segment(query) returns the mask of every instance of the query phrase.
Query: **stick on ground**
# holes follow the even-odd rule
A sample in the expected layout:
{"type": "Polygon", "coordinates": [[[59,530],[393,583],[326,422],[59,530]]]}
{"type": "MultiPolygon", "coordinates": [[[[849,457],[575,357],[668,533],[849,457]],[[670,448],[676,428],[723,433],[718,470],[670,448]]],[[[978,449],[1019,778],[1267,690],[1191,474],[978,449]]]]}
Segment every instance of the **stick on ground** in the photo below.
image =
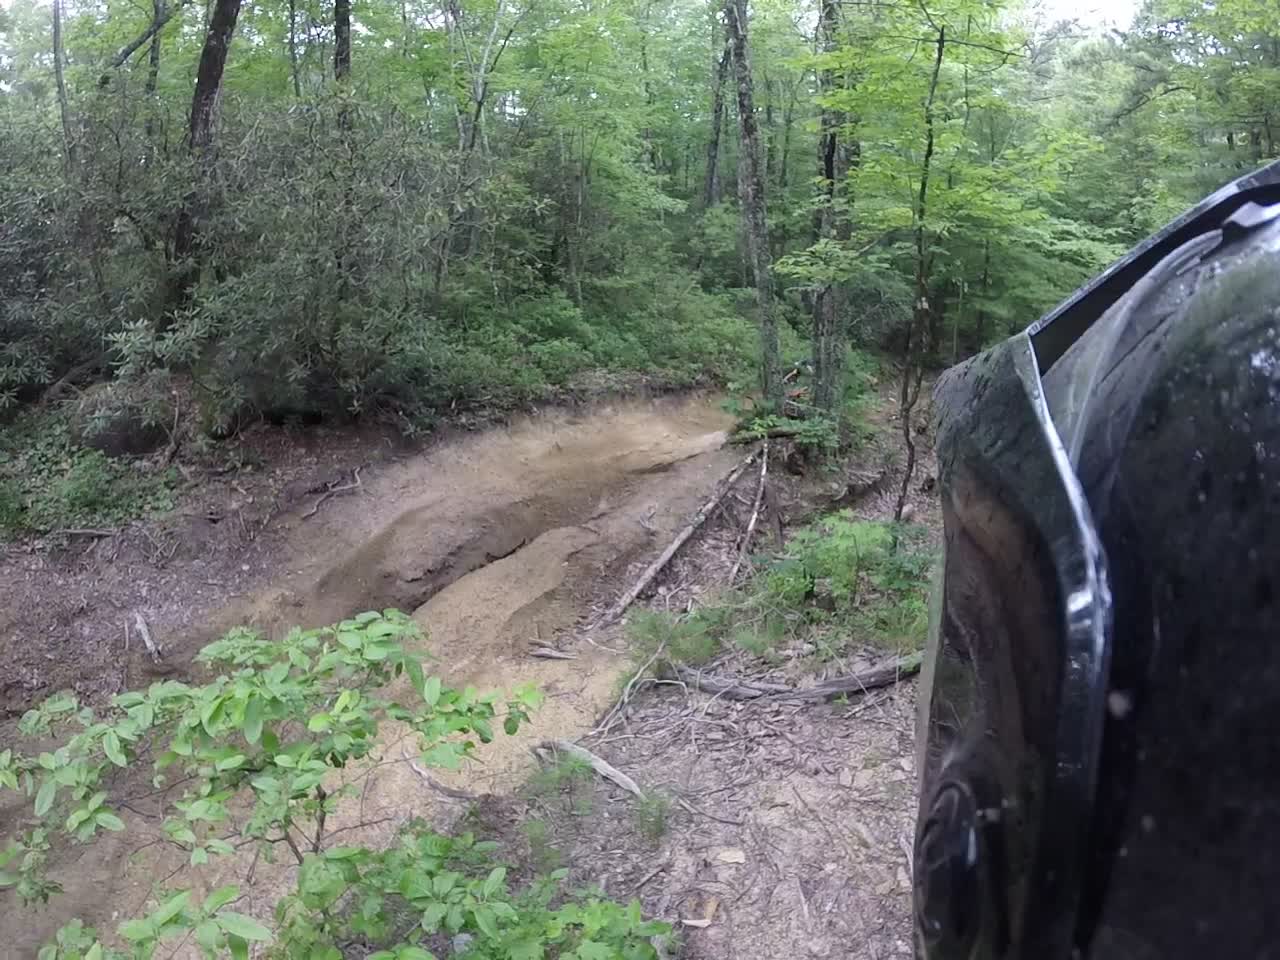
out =
{"type": "Polygon", "coordinates": [[[734,583],[738,573],[748,553],[758,519],[767,481],[767,477],[769,446],[767,440],[762,444],[761,463],[761,469],[751,516],[740,546],[739,552],[729,575],[728,582],[731,587],[734,583]]]}
{"type": "Polygon", "coordinates": [[[705,692],[733,700],[751,700],[767,697],[778,700],[799,701],[831,701],[841,697],[861,695],[878,688],[889,686],[919,673],[923,656],[919,653],[895,659],[861,672],[827,681],[808,688],[796,689],[783,684],[730,677],[710,676],[682,665],[674,665],[673,670],[680,680],[705,692]]]}
{"type": "Polygon", "coordinates": [[[680,548],[709,517],[726,495],[741,474],[759,454],[758,450],[753,452],[743,460],[722,480],[715,493],[699,510],[692,519],[677,535],[664,551],[644,572],[633,586],[624,593],[597,623],[597,627],[612,623],[621,616],[673,557],[680,548]]]}
{"type": "Polygon", "coordinates": [[[545,742],[548,749],[564,753],[590,765],[596,773],[640,799],[644,799],[644,793],[635,781],[592,752],[565,739],[558,739],[545,742]]]}
{"type": "Polygon", "coordinates": [[[160,648],[153,640],[149,628],[140,612],[135,612],[134,617],[137,630],[145,646],[152,658],[154,662],[159,663],[162,656],[160,648]]]}

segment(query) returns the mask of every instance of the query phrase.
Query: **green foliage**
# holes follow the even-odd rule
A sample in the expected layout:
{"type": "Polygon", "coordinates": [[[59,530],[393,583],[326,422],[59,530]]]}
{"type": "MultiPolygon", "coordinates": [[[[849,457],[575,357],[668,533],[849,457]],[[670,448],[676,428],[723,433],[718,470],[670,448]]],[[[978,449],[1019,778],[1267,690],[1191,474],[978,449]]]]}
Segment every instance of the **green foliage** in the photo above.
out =
{"type": "Polygon", "coordinates": [[[694,666],[708,663],[719,651],[720,644],[719,619],[713,612],[700,610],[687,615],[679,616],[653,610],[639,610],[632,613],[628,622],[628,630],[636,648],[643,657],[661,648],[666,659],[694,666]]]}
{"type": "Polygon", "coordinates": [[[79,446],[72,438],[65,413],[31,411],[0,435],[0,538],[67,528],[113,526],[131,519],[172,509],[176,474],[168,469],[143,474],[127,461],[110,458],[98,451],[79,446]]]}
{"type": "Polygon", "coordinates": [[[412,824],[388,851],[335,844],[325,822],[353,788],[327,789],[331,772],[377,761],[379,726],[392,719],[416,736],[423,763],[455,767],[492,739],[496,723],[513,735],[541,699],[533,690],[516,691],[499,712],[497,696],[446,687],[404,646],[423,639],[405,615],[387,610],[316,630],[296,630],[276,642],[239,628],[204,649],[198,659],[218,675],[200,687],[169,680],[116,697],[101,715],[61,693],[23,716],[19,732],[51,746],[29,755],[10,748],[0,753],[0,789],[19,792],[31,804],[29,825],[0,856],[0,888],[10,887],[27,903],[41,903],[60,892],[44,873],[54,842],[91,842],[102,831],[126,831],[128,823],[111,807],[111,770],[149,764],[156,784],[180,787],[161,823],[167,842],[185,851],[194,866],[235,852],[238,845],[288,843],[299,865],[297,886],[276,903],[274,930],[230,907],[240,895],[236,886],[221,887],[200,902],[187,890],[164,891],[149,914],[122,922],[116,933],[131,946],[128,955],[106,947],[77,921],[65,926],[41,958],[150,958],[161,944],[192,938],[205,957],[247,958],[251,943],[270,943],[279,957],[341,957],[339,945],[357,938],[384,949],[373,956],[427,956],[419,941],[441,930],[473,937],[467,956],[489,958],[557,956],[655,957],[648,939],[668,928],[643,921],[637,903],[627,907],[587,897],[564,898],[555,876],[521,892],[509,887],[504,866],[492,862],[493,848],[466,834],[449,838],[412,824]],[[394,679],[403,677],[411,697],[389,700],[383,692],[394,679]],[[408,940],[395,929],[406,912],[420,918],[408,940]],[[230,809],[247,800],[247,816],[237,828],[230,809]],[[309,837],[305,851],[292,838],[309,837]]]}

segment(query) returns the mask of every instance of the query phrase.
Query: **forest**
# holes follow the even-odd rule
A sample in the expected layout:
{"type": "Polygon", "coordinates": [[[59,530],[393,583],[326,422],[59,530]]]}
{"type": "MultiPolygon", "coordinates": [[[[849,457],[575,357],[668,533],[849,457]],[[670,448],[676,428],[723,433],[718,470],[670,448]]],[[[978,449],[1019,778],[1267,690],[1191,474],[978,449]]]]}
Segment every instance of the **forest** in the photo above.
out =
{"type": "Polygon", "coordinates": [[[770,960],[782,956],[909,960],[916,888],[916,699],[943,523],[927,398],[937,372],[1022,328],[1208,192],[1279,155],[1280,3],[1270,0],[1138,0],[1119,27],[1050,0],[0,0],[0,818],[0,954],[52,960],[266,960],[770,960]]]}
{"type": "Polygon", "coordinates": [[[149,405],[175,376],[192,385],[204,429],[218,437],[255,418],[381,416],[414,433],[451,411],[518,407],[603,374],[676,386],[707,382],[758,388],[776,407],[784,373],[803,359],[813,376],[812,412],[829,415],[839,404],[840,370],[850,349],[886,350],[913,363],[945,365],[1025,325],[1134,243],[1213,188],[1276,154],[1280,122],[1280,9],[1264,0],[1146,0],[1129,28],[1105,31],[995,0],[729,0],[460,0],[208,1],[8,0],[0,19],[0,409],[6,416],[110,380],[93,410],[128,405],[142,418],[167,419],[149,405]]]}

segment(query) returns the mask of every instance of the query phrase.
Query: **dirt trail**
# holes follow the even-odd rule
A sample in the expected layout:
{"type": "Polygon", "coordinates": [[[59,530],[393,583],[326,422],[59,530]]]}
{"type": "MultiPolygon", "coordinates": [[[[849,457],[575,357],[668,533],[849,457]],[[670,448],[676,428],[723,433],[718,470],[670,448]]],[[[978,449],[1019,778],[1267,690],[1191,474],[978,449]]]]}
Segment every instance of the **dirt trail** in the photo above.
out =
{"type": "MultiPolygon", "coordinates": [[[[711,397],[605,406],[586,414],[555,412],[454,442],[365,474],[355,495],[333,498],[310,520],[300,504],[275,532],[273,556],[285,563],[280,574],[210,618],[213,624],[251,623],[274,633],[294,624],[322,625],[364,609],[410,608],[429,635],[427,646],[445,680],[490,690],[533,681],[548,695],[530,730],[484,749],[483,762],[450,778],[474,793],[500,791],[521,781],[531,767],[530,739],[577,736],[589,729],[610,698],[626,660],[592,644],[575,645],[576,661],[545,661],[528,657],[530,643],[556,641],[628,579],[630,562],[659,552],[737,457],[722,446],[730,419],[711,397]]],[[[62,862],[56,872],[67,891],[37,916],[5,908],[0,929],[9,956],[31,956],[68,916],[78,915],[106,930],[142,907],[154,882],[175,868],[157,846],[140,851],[140,837],[158,833],[158,822],[131,815],[132,844],[110,838],[62,862]]],[[[376,767],[358,803],[343,812],[344,825],[387,818],[362,839],[390,836],[406,818],[429,814],[441,802],[403,761],[376,767]]],[[[266,918],[288,870],[258,863],[247,910],[266,918]]],[[[248,863],[225,862],[191,872],[190,885],[206,888],[247,872],[248,863]]],[[[393,762],[402,756],[392,741],[383,758],[393,762]]],[[[0,821],[14,812],[0,808],[0,821]]]]}

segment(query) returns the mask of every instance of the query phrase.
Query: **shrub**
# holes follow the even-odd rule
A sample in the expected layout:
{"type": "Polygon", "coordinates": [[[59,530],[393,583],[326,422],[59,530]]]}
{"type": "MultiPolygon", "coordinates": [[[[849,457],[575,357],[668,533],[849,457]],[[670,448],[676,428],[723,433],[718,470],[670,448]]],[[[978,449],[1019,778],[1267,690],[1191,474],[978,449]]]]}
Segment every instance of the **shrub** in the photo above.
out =
{"type": "MultiPolygon", "coordinates": [[[[28,754],[12,747],[0,753],[0,789],[19,792],[32,804],[24,828],[0,857],[0,888],[11,886],[25,903],[43,903],[60,891],[43,869],[54,843],[91,842],[101,832],[127,830],[110,799],[111,770],[148,765],[158,785],[170,783],[182,792],[164,808],[165,841],[183,850],[193,865],[234,853],[238,844],[269,846],[298,832],[308,837],[307,851],[288,842],[298,865],[297,884],[276,903],[276,931],[227,907],[240,895],[236,886],[222,887],[200,901],[188,890],[165,891],[150,914],[122,922],[117,931],[136,957],[151,957],[162,942],[192,937],[205,957],[247,957],[250,941],[274,942],[274,956],[341,960],[343,944],[360,943],[378,960],[430,957],[421,944],[440,933],[470,937],[465,953],[472,960],[569,955],[644,960],[658,956],[648,938],[668,932],[667,925],[643,921],[638,903],[628,907],[587,896],[564,897],[559,872],[523,891],[512,890],[504,865],[492,863],[492,848],[467,835],[445,836],[413,823],[387,851],[337,844],[325,821],[354,789],[352,769],[375,762],[380,725],[391,719],[407,726],[423,763],[454,768],[492,739],[497,721],[509,735],[525,723],[540,698],[531,690],[517,691],[500,713],[497,696],[446,687],[405,650],[404,642],[423,639],[412,621],[402,613],[367,613],[322,630],[296,630],[277,642],[239,628],[204,649],[198,659],[218,676],[200,687],[170,680],[115,697],[105,712],[82,707],[68,694],[57,695],[23,717],[18,730],[51,749],[28,754]],[[386,688],[398,676],[407,679],[405,699],[389,699],[386,688]],[[232,821],[231,808],[247,799],[249,818],[232,821]],[[326,790],[336,769],[344,770],[345,788],[326,790]],[[399,921],[408,915],[416,920],[407,934],[399,921]]],[[[73,921],[40,957],[122,960],[128,955],[103,945],[94,932],[73,921]]]]}

